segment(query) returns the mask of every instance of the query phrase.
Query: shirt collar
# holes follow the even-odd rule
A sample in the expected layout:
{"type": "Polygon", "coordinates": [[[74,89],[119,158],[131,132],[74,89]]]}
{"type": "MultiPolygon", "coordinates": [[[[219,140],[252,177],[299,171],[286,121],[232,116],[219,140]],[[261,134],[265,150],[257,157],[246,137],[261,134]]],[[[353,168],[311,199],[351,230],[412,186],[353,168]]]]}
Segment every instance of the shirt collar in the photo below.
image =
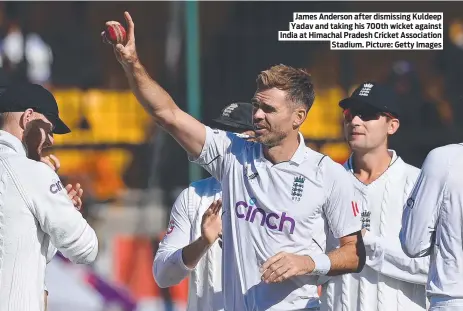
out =
{"type": "MultiPolygon", "coordinates": [[[[299,145],[296,151],[293,155],[289,162],[292,162],[298,165],[299,165],[305,160],[306,156],[306,149],[305,140],[301,132],[298,133],[299,141],[299,145]]],[[[265,162],[269,160],[266,160],[263,151],[263,146],[261,143],[260,148],[260,158],[265,162]]]]}
{"type": "Polygon", "coordinates": [[[3,130],[0,130],[0,145],[3,145],[8,147],[13,150],[17,153],[22,155],[27,156],[27,152],[25,147],[23,143],[15,136],[8,132],[3,130]]]}
{"type": "MultiPolygon", "coordinates": [[[[391,162],[390,160],[389,168],[398,158],[398,156],[395,150],[392,149],[388,149],[388,152],[391,153],[392,153],[391,162]]],[[[347,169],[351,172],[353,172],[353,162],[352,164],[353,158],[353,154],[352,152],[347,161],[347,169]]]]}
{"type": "Polygon", "coordinates": [[[296,151],[290,161],[291,161],[299,165],[304,161],[306,154],[306,149],[305,140],[301,132],[298,133],[299,137],[299,145],[296,151]]]}

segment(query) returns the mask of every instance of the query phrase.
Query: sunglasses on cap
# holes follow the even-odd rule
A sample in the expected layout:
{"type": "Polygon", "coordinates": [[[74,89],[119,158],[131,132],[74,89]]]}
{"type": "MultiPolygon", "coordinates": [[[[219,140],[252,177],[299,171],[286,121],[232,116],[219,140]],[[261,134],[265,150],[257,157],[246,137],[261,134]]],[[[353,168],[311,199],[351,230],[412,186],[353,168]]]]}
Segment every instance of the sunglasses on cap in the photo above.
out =
{"type": "Polygon", "coordinates": [[[378,120],[381,116],[385,116],[391,118],[396,118],[391,114],[386,112],[382,112],[375,110],[371,109],[359,108],[348,108],[343,110],[344,119],[349,122],[352,121],[355,116],[357,116],[363,121],[367,121],[378,120]]]}

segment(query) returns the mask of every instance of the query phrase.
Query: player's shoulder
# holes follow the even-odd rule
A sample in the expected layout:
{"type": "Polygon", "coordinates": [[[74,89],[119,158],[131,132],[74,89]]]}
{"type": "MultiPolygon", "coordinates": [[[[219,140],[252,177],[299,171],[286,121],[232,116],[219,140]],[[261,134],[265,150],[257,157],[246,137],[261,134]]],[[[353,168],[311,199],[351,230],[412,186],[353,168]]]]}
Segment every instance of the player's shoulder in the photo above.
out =
{"type": "Polygon", "coordinates": [[[10,157],[8,162],[16,180],[17,185],[22,188],[29,196],[34,197],[38,196],[40,197],[45,194],[50,192],[54,194],[63,189],[64,187],[59,177],[54,170],[47,165],[41,162],[29,159],[25,157],[10,157]]]}
{"type": "Polygon", "coordinates": [[[320,170],[331,173],[339,173],[343,174],[345,173],[345,169],[343,165],[335,161],[329,156],[325,154],[318,152],[307,147],[308,148],[308,152],[310,156],[312,159],[313,163],[315,163],[317,168],[320,170]]]}
{"type": "Polygon", "coordinates": [[[47,165],[45,163],[29,159],[29,158],[21,156],[14,156],[7,159],[9,163],[15,174],[21,177],[27,178],[31,183],[39,183],[49,179],[58,177],[54,170],[53,170],[47,165]]]}
{"type": "Polygon", "coordinates": [[[219,181],[213,177],[209,177],[209,178],[202,179],[191,183],[187,189],[192,192],[196,195],[200,197],[205,196],[212,196],[216,194],[217,193],[221,192],[221,185],[219,181]]]}
{"type": "Polygon", "coordinates": [[[347,172],[343,165],[335,161],[329,156],[314,150],[306,146],[306,151],[308,155],[308,165],[316,171],[317,176],[325,180],[334,180],[339,177],[347,176],[347,172]]]}
{"type": "Polygon", "coordinates": [[[435,148],[430,151],[426,157],[423,167],[429,169],[432,165],[432,167],[441,169],[448,168],[456,162],[461,162],[463,159],[463,144],[450,144],[448,145],[442,146],[435,148]]]}
{"type": "Polygon", "coordinates": [[[432,157],[433,158],[438,157],[451,158],[458,154],[458,155],[463,153],[463,143],[459,143],[461,144],[450,144],[438,147],[433,149],[428,153],[428,157],[432,157]]]}
{"type": "Polygon", "coordinates": [[[408,177],[415,178],[417,178],[420,173],[420,169],[406,162],[400,157],[398,157],[396,161],[397,161],[400,166],[400,169],[403,173],[405,175],[408,177]]]}

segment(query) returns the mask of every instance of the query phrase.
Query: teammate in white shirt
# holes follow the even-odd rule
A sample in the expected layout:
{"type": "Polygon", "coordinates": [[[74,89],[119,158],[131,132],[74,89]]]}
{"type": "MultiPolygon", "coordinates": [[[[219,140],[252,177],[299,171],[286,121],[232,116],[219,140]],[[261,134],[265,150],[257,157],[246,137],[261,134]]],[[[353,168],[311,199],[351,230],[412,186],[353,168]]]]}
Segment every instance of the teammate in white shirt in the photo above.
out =
{"type": "MultiPolygon", "coordinates": [[[[222,231],[220,215],[213,213],[216,208],[220,209],[221,185],[213,176],[205,179],[194,182],[179,195],[172,208],[168,229],[164,238],[160,244],[154,260],[153,271],[156,282],[161,287],[169,287],[177,284],[189,275],[188,310],[194,311],[199,310],[223,310],[222,279],[222,241],[218,238],[222,231]]],[[[254,136],[252,117],[253,106],[249,103],[238,102],[225,106],[220,117],[214,120],[218,128],[236,133],[242,137],[252,140],[254,136]]]]}
{"type": "Polygon", "coordinates": [[[409,199],[403,215],[400,237],[403,250],[409,256],[414,258],[431,255],[430,266],[426,289],[431,311],[463,311],[463,180],[462,176],[463,168],[463,144],[452,144],[432,150],[427,156],[421,169],[421,173],[409,199]]]}
{"type": "Polygon", "coordinates": [[[406,163],[392,150],[388,149],[388,137],[396,133],[399,127],[399,108],[392,90],[374,82],[365,82],[358,87],[350,97],[341,101],[340,105],[343,110],[345,135],[352,152],[344,167],[349,173],[354,184],[357,203],[351,208],[362,217],[362,231],[367,255],[367,259],[363,271],[357,274],[348,274],[332,278],[323,287],[322,310],[337,311],[395,311],[426,310],[425,286],[430,258],[410,259],[401,249],[399,238],[401,215],[407,199],[419,174],[419,169],[406,163]]]}
{"type": "Polygon", "coordinates": [[[56,252],[55,247],[66,257],[77,263],[90,263],[95,260],[98,250],[98,242],[95,232],[75,208],[57,174],[45,164],[28,158],[35,157],[34,153],[41,154],[41,150],[45,145],[53,143],[53,134],[64,134],[70,131],[59,117],[57,104],[52,94],[38,84],[9,85],[0,95],[0,163],[0,310],[16,310],[33,311],[44,310],[44,277],[46,264],[56,252]]]}
{"type": "Polygon", "coordinates": [[[275,66],[259,75],[256,93],[253,100],[254,108],[253,119],[257,143],[248,142],[231,133],[210,129],[177,107],[173,100],[147,73],[138,58],[135,45],[134,25],[130,15],[126,12],[128,40],[125,46],[121,44],[114,46],[115,53],[125,72],[131,87],[138,100],[162,127],[173,136],[188,153],[190,158],[207,169],[222,185],[223,212],[222,219],[224,260],[223,264],[223,286],[225,310],[300,310],[318,308],[319,302],[316,283],[320,274],[334,275],[359,271],[364,267],[365,249],[362,241],[360,216],[353,213],[351,205],[354,200],[353,184],[344,168],[327,157],[306,147],[303,137],[299,130],[314,100],[314,91],[310,76],[305,71],[282,65],[275,66]],[[339,240],[341,247],[326,255],[326,235],[330,229],[339,240]]]}

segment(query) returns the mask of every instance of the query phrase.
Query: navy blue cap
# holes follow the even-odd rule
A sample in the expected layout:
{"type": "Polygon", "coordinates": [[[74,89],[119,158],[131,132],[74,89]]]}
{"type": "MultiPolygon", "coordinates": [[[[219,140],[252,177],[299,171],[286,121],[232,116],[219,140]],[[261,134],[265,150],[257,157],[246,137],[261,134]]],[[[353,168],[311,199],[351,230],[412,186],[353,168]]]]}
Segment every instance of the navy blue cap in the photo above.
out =
{"type": "Polygon", "coordinates": [[[236,102],[226,106],[222,111],[221,115],[217,118],[213,120],[216,124],[227,127],[235,131],[241,131],[254,130],[253,119],[253,105],[249,103],[243,102],[236,102]]]}
{"type": "Polygon", "coordinates": [[[71,132],[69,128],[59,117],[58,105],[52,93],[38,84],[25,83],[23,84],[18,84],[6,85],[0,93],[0,112],[21,112],[30,109],[42,114],[53,124],[54,128],[53,133],[58,134],[65,134],[71,132]]]}
{"type": "Polygon", "coordinates": [[[377,110],[381,112],[389,113],[394,116],[398,118],[400,115],[400,108],[395,92],[390,88],[384,85],[374,82],[368,81],[363,83],[356,89],[354,91],[350,97],[344,99],[339,102],[339,106],[344,109],[346,109],[354,106],[365,105],[370,106],[377,110]]]}

